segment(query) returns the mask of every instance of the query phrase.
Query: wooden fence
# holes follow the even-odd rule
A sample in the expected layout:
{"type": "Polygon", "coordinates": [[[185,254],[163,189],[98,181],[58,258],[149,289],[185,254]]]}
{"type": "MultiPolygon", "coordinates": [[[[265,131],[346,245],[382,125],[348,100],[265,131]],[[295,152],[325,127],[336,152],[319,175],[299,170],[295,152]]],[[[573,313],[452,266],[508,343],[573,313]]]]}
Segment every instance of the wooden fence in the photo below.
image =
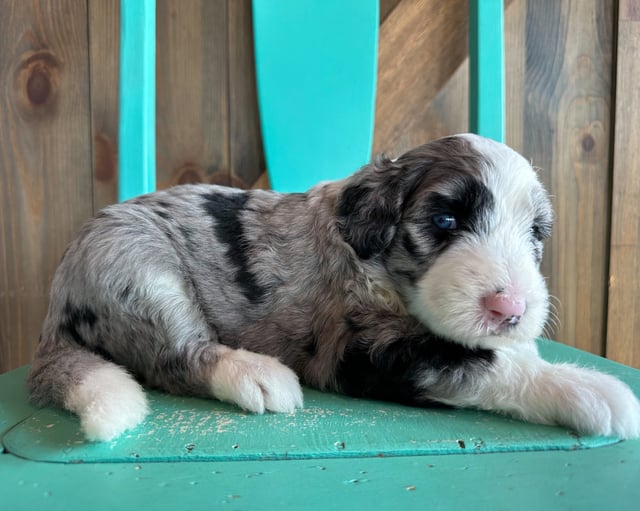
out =
{"type": "MultiPolygon", "coordinates": [[[[552,194],[556,215],[555,235],[547,247],[543,268],[556,301],[558,322],[549,332],[560,341],[640,367],[640,274],[640,88],[640,0],[506,0],[505,9],[507,88],[507,142],[534,162],[552,194]]],[[[102,207],[115,201],[117,177],[117,105],[119,0],[0,0],[0,372],[28,363],[36,346],[41,322],[46,311],[50,281],[63,250],[81,223],[102,207]]],[[[248,187],[268,186],[258,120],[249,0],[157,0],[157,155],[159,188],[185,182],[210,182],[248,187]]],[[[433,138],[467,130],[467,0],[381,0],[378,94],[374,151],[396,153],[433,138]]]]}

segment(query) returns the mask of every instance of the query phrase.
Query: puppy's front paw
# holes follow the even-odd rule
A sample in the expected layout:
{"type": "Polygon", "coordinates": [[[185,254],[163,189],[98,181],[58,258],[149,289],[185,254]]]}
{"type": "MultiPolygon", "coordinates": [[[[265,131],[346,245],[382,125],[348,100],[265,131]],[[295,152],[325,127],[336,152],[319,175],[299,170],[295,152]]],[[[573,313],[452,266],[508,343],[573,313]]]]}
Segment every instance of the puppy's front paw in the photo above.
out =
{"type": "Polygon", "coordinates": [[[290,413],[303,406],[303,395],[297,376],[293,371],[274,358],[240,349],[222,352],[216,364],[211,381],[211,389],[214,396],[222,401],[230,402],[236,404],[245,410],[257,413],[263,413],[267,410],[277,412],[290,413]]]}
{"type": "Polygon", "coordinates": [[[600,435],[614,435],[623,439],[636,438],[640,437],[640,402],[628,386],[616,378],[596,371],[568,366],[559,366],[557,375],[564,381],[555,399],[560,398],[559,407],[559,421],[565,425],[573,428],[580,433],[600,435]]]}

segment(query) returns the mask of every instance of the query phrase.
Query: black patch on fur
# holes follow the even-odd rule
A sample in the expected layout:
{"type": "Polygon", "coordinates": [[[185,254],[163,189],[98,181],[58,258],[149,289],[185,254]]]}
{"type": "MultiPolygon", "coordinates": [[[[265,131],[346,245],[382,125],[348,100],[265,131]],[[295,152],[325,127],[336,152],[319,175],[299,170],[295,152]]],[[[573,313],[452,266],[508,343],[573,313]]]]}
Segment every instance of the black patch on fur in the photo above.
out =
{"type": "Polygon", "coordinates": [[[173,232],[168,224],[163,224],[165,225],[160,226],[160,229],[168,240],[174,245],[175,245],[175,237],[173,232]]]}
{"type": "Polygon", "coordinates": [[[393,274],[403,278],[409,282],[413,284],[418,280],[419,275],[419,271],[413,271],[405,269],[401,269],[395,268],[393,270],[393,274]]]}
{"type": "Polygon", "coordinates": [[[318,341],[316,337],[312,336],[307,342],[304,347],[304,350],[306,354],[310,357],[314,357],[317,355],[318,349],[318,341]]]}
{"type": "Polygon", "coordinates": [[[419,258],[420,254],[419,254],[417,246],[408,231],[404,231],[402,234],[402,245],[404,249],[412,258],[417,259],[419,258]]]}
{"type": "Polygon", "coordinates": [[[171,220],[172,218],[172,216],[167,212],[163,210],[159,209],[155,209],[154,212],[156,215],[165,220],[171,220]]]}
{"type": "Polygon", "coordinates": [[[169,221],[173,220],[173,216],[170,211],[171,209],[171,204],[162,200],[160,200],[152,204],[154,206],[152,210],[156,215],[164,220],[169,221]]]}
{"type": "Polygon", "coordinates": [[[462,233],[468,232],[476,234],[483,234],[488,228],[487,219],[495,204],[495,200],[490,190],[477,179],[471,176],[460,176],[456,179],[454,190],[449,194],[434,192],[428,195],[418,225],[420,233],[429,239],[433,239],[438,243],[444,243],[454,239],[462,233]],[[434,215],[451,215],[456,218],[457,227],[453,229],[440,229],[433,222],[434,215]]]}
{"type": "Polygon", "coordinates": [[[551,236],[552,232],[552,220],[550,212],[540,214],[534,218],[534,221],[530,231],[534,257],[538,264],[541,262],[543,253],[543,241],[551,236]]]}
{"type": "Polygon", "coordinates": [[[354,185],[346,188],[341,195],[337,210],[337,214],[342,217],[349,215],[352,211],[361,206],[361,202],[367,197],[370,192],[364,185],[354,185]]]}
{"type": "Polygon", "coordinates": [[[241,213],[245,208],[248,197],[245,193],[223,194],[202,194],[203,201],[202,206],[206,213],[214,219],[214,228],[217,238],[228,247],[226,254],[229,262],[237,267],[235,280],[250,303],[257,303],[263,300],[267,291],[257,283],[255,276],[249,269],[249,263],[246,250],[247,244],[241,219],[241,213]]]}
{"type": "Polygon", "coordinates": [[[83,336],[81,330],[90,329],[94,327],[97,321],[97,315],[88,305],[79,306],[75,306],[68,299],[64,308],[64,319],[60,326],[60,330],[61,334],[68,336],[77,344],[83,347],[87,347],[87,341],[83,336]]]}
{"type": "Polygon", "coordinates": [[[370,185],[356,184],[345,188],[339,198],[336,212],[338,220],[338,226],[345,241],[350,244],[361,259],[369,259],[385,250],[390,244],[395,234],[396,228],[401,218],[401,212],[399,191],[391,190],[391,186],[377,188],[370,185]]]}
{"type": "Polygon", "coordinates": [[[342,360],[338,365],[336,373],[337,382],[341,391],[350,396],[391,401],[411,405],[431,406],[437,403],[428,398],[428,388],[419,387],[418,379],[425,371],[432,371],[438,374],[440,381],[446,380],[454,372],[472,372],[492,364],[496,354],[491,350],[466,348],[462,345],[426,335],[397,340],[379,350],[371,351],[369,342],[358,340],[353,341],[347,346],[342,360]]]}
{"type": "Polygon", "coordinates": [[[124,289],[122,289],[118,295],[118,298],[123,302],[127,301],[130,297],[132,293],[132,286],[131,284],[127,284],[124,289]]]}
{"type": "Polygon", "coordinates": [[[74,305],[68,300],[65,304],[63,312],[64,316],[64,320],[59,327],[59,333],[64,337],[73,341],[79,346],[89,350],[108,361],[114,361],[112,354],[104,348],[102,340],[93,338],[93,331],[95,326],[98,321],[98,317],[95,311],[87,305],[79,306],[74,305]],[[88,334],[92,336],[89,338],[84,336],[88,334]]]}
{"type": "Polygon", "coordinates": [[[92,347],[92,351],[106,360],[109,361],[113,362],[115,360],[114,359],[110,352],[109,352],[103,347],[103,343],[99,342],[96,346],[92,347]]]}
{"type": "Polygon", "coordinates": [[[352,317],[348,316],[344,316],[344,321],[348,331],[352,337],[358,334],[364,330],[364,327],[353,319],[352,317]]]}
{"type": "Polygon", "coordinates": [[[179,226],[178,224],[178,228],[183,237],[186,241],[191,242],[194,235],[194,233],[192,229],[186,226],[180,224],[179,226]]]}

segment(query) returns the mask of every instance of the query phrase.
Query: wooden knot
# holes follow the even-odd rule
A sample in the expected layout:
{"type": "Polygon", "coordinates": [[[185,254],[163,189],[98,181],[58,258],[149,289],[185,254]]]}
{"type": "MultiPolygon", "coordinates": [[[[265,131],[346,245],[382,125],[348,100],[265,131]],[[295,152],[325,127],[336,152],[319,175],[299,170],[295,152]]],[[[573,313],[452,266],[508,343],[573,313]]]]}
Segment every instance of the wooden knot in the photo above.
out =
{"type": "Polygon", "coordinates": [[[586,134],[582,139],[582,147],[585,152],[591,152],[594,148],[596,144],[596,142],[594,138],[591,134],[586,134]]]}
{"type": "Polygon", "coordinates": [[[16,74],[16,86],[20,100],[21,110],[26,117],[40,117],[54,114],[57,101],[61,69],[59,62],[53,53],[48,50],[38,50],[25,53],[22,57],[21,62],[16,74]]]}
{"type": "Polygon", "coordinates": [[[203,176],[203,172],[197,165],[189,164],[185,164],[177,170],[176,175],[176,184],[196,184],[204,182],[203,176]]]}
{"type": "Polygon", "coordinates": [[[225,169],[217,169],[211,166],[205,170],[199,165],[192,163],[185,163],[177,169],[171,182],[171,185],[192,184],[206,183],[225,186],[232,186],[245,189],[248,186],[239,178],[225,169]]]}
{"type": "Polygon", "coordinates": [[[230,186],[244,189],[248,188],[246,184],[238,177],[232,172],[227,169],[219,169],[209,168],[207,173],[209,177],[208,183],[212,184],[224,186],[230,186]]]}

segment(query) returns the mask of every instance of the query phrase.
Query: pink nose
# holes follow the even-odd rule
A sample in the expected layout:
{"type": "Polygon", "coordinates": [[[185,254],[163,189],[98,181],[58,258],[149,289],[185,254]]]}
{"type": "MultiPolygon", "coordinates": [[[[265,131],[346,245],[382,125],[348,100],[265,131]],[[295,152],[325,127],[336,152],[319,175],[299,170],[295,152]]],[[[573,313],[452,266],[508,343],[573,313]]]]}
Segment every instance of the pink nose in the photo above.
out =
{"type": "Polygon", "coordinates": [[[500,324],[509,324],[513,325],[517,324],[524,313],[526,309],[526,301],[522,295],[510,293],[497,293],[484,297],[483,302],[484,307],[494,321],[500,324]]]}

